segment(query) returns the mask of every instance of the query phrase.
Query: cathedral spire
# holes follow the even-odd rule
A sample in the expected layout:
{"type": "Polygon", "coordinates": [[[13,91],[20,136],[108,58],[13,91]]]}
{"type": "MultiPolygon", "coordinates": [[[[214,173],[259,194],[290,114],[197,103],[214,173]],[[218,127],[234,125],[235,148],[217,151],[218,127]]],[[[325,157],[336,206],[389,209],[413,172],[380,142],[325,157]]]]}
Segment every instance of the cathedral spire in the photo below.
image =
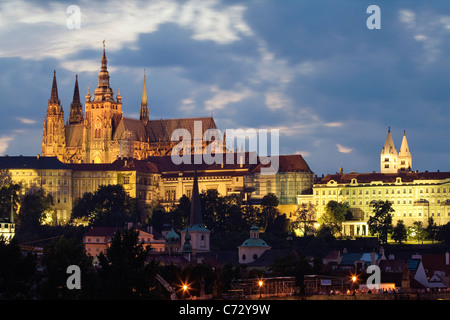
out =
{"type": "Polygon", "coordinates": [[[54,69],[53,81],[52,85],[51,96],[49,100],[49,104],[53,104],[60,105],[60,101],[58,97],[58,93],[56,77],[56,72],[54,69]]]}
{"type": "Polygon", "coordinates": [[[80,103],[80,98],[78,82],[78,75],[76,75],[75,84],[74,89],[73,100],[72,104],[79,105],[80,103]]]}
{"type": "Polygon", "coordinates": [[[98,87],[95,89],[94,94],[95,97],[94,100],[97,101],[112,100],[114,95],[113,91],[110,86],[109,80],[110,78],[109,73],[107,69],[107,62],[105,46],[105,40],[103,40],[103,51],[101,61],[101,69],[98,76],[98,87]]]}
{"type": "Polygon", "coordinates": [[[141,102],[140,115],[140,120],[144,122],[146,125],[149,119],[149,115],[148,102],[147,96],[146,81],[145,68],[144,70],[144,75],[143,90],[141,102]]]}
{"type": "Polygon", "coordinates": [[[74,89],[73,100],[71,106],[70,105],[69,124],[83,123],[83,117],[82,106],[80,100],[80,96],[78,82],[78,75],[76,75],[76,77],[74,89]]]}

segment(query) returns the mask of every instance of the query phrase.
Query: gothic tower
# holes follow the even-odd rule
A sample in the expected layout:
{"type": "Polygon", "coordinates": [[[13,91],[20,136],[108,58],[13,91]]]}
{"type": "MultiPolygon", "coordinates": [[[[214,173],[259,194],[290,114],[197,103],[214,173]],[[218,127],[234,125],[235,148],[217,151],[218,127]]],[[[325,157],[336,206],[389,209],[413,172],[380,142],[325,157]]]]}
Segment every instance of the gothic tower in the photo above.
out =
{"type": "Polygon", "coordinates": [[[56,156],[61,161],[65,161],[65,149],[66,145],[65,138],[64,113],[58,95],[56,76],[56,71],[54,71],[52,89],[50,98],[48,101],[48,106],[43,130],[42,151],[42,156],[56,156]]]}
{"type": "Polygon", "coordinates": [[[78,76],[76,75],[75,85],[74,90],[73,99],[72,103],[70,107],[69,120],[68,119],[69,124],[79,124],[83,123],[83,109],[82,105],[80,101],[80,97],[78,83],[78,76]]]}
{"type": "Polygon", "coordinates": [[[391,133],[389,127],[385,143],[382,149],[380,156],[380,167],[381,173],[394,173],[398,172],[398,154],[393,141],[391,133]]]}
{"type": "Polygon", "coordinates": [[[89,92],[86,96],[85,109],[85,124],[83,136],[84,140],[83,147],[84,145],[85,162],[90,163],[105,163],[114,161],[118,155],[117,149],[114,145],[113,138],[114,131],[122,117],[122,106],[121,99],[114,99],[114,93],[110,86],[109,80],[110,78],[107,68],[107,61],[105,49],[105,44],[103,41],[103,54],[101,60],[101,68],[98,77],[98,85],[94,92],[94,98],[91,102],[91,96],[89,92]]]}
{"type": "Polygon", "coordinates": [[[149,120],[149,113],[147,95],[146,82],[146,78],[144,73],[143,93],[142,94],[140,113],[140,119],[144,124],[146,126],[149,120]]]}
{"type": "Polygon", "coordinates": [[[412,158],[408,144],[405,131],[404,132],[400,149],[398,156],[399,166],[399,171],[411,171],[412,167],[412,158]]]}

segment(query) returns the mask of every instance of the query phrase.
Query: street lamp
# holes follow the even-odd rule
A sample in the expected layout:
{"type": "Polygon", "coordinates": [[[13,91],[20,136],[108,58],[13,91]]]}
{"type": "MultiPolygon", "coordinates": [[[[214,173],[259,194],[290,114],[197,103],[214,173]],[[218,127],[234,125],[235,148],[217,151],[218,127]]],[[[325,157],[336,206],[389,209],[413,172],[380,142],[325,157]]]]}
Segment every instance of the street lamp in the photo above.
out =
{"type": "Polygon", "coordinates": [[[354,291],[355,290],[358,282],[358,278],[357,274],[352,274],[351,277],[351,287],[354,291]]]}
{"type": "Polygon", "coordinates": [[[261,293],[263,292],[261,292],[262,288],[263,284],[264,284],[262,280],[259,280],[258,284],[259,286],[259,290],[260,296],[259,295],[260,300],[262,297],[261,293]]]}
{"type": "Polygon", "coordinates": [[[185,297],[185,295],[189,295],[189,293],[190,287],[188,283],[184,283],[182,282],[180,286],[181,288],[182,293],[182,297],[185,297]]]}

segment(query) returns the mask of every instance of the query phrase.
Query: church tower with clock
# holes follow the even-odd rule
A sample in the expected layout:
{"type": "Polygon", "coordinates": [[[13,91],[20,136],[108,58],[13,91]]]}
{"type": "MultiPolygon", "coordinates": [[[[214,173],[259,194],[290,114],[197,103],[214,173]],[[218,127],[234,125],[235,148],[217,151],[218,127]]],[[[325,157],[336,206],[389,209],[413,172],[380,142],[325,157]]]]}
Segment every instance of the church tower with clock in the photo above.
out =
{"type": "Polygon", "coordinates": [[[85,147],[86,163],[105,163],[114,161],[117,157],[117,147],[112,140],[114,130],[117,126],[122,118],[122,105],[120,93],[114,99],[114,93],[109,82],[110,77],[107,68],[107,60],[105,50],[105,46],[103,43],[103,54],[101,60],[101,69],[98,76],[98,85],[94,92],[94,96],[92,100],[89,91],[86,96],[85,107],[85,121],[84,129],[85,147]]]}

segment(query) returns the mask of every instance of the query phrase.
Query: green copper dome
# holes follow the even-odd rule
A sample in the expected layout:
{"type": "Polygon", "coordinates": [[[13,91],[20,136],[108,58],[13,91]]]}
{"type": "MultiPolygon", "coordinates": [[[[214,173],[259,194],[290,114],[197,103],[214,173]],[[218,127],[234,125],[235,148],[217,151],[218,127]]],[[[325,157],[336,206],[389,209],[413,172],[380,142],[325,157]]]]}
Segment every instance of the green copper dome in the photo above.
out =
{"type": "Polygon", "coordinates": [[[172,229],[167,233],[165,237],[166,243],[167,243],[171,244],[176,243],[180,240],[180,236],[174,231],[173,226],[172,229]]]}

